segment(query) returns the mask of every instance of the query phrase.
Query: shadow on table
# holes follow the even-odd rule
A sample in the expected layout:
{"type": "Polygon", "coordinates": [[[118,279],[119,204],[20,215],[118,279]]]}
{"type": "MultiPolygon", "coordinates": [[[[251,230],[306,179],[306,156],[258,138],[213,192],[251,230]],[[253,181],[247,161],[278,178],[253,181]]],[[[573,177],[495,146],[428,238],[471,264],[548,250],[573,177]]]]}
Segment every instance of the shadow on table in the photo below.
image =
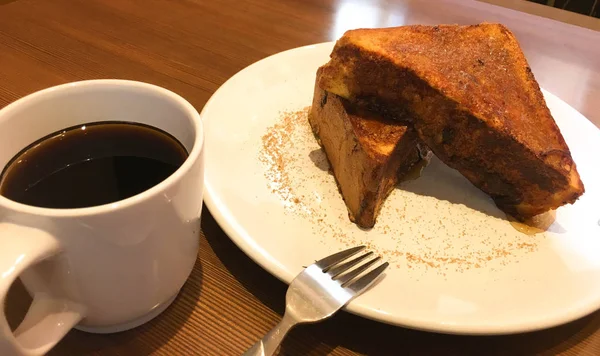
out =
{"type": "MultiPolygon", "coordinates": [[[[328,355],[339,347],[366,355],[522,355],[554,355],[569,349],[600,330],[600,312],[568,324],[543,331],[507,336],[463,336],[436,334],[396,327],[369,320],[344,312],[340,312],[327,321],[312,325],[302,325],[291,331],[280,349],[280,355],[328,355]]],[[[211,214],[205,213],[202,220],[203,230],[214,232],[205,236],[221,262],[238,281],[267,307],[282,316],[285,308],[285,294],[287,286],[269,274],[257,265],[231,242],[220,229],[211,214]]],[[[269,330],[257,330],[257,335],[262,335],[269,330]]]]}
{"type": "MultiPolygon", "coordinates": [[[[288,286],[271,275],[255,263],[238,248],[233,243],[220,228],[212,216],[207,211],[202,214],[202,230],[211,232],[204,235],[216,255],[230,273],[241,283],[244,288],[258,299],[268,308],[282,316],[285,309],[285,294],[288,286]]],[[[294,329],[283,343],[281,355],[327,355],[334,347],[322,342],[320,335],[311,331],[309,328],[299,335],[294,329]]],[[[257,330],[252,342],[256,341],[269,330],[257,330]]],[[[276,325],[275,321],[271,327],[276,325]]],[[[251,346],[250,342],[247,347],[251,346]]]]}
{"type": "MultiPolygon", "coordinates": [[[[199,259],[197,259],[190,277],[172,304],[161,314],[146,324],[130,330],[114,334],[94,334],[73,330],[67,334],[48,355],[86,355],[101,352],[105,354],[115,354],[127,349],[131,355],[148,355],[169,341],[185,323],[194,310],[197,300],[201,293],[202,287],[202,267],[199,259]],[[144,342],[133,342],[142,338],[144,342]],[[131,343],[130,349],[126,346],[131,343]]],[[[29,304],[25,305],[23,301],[17,301],[13,304],[20,304],[12,312],[11,325],[16,325],[23,316],[29,304]]],[[[17,298],[22,299],[28,295],[21,283],[17,282],[11,289],[8,300],[17,298]]]]}

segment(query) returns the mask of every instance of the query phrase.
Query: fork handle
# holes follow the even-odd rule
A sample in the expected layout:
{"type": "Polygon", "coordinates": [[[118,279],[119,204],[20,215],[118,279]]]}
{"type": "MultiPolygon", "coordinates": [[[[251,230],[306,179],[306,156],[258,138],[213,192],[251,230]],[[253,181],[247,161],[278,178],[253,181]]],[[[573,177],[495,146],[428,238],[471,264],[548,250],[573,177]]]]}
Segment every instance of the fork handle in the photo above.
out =
{"type": "Polygon", "coordinates": [[[283,340],[285,336],[298,322],[286,312],[281,321],[262,338],[243,354],[243,356],[269,356],[273,355],[283,340]]]}

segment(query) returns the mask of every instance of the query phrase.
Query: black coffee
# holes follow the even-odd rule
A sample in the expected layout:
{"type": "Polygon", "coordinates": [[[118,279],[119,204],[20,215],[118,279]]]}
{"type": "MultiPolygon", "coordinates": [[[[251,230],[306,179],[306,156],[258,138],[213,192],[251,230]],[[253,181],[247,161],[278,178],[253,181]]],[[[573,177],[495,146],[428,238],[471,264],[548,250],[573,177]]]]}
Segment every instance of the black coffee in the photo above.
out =
{"type": "Polygon", "coordinates": [[[181,143],[168,133],[153,127],[136,123],[116,122],[99,122],[65,129],[42,138],[24,149],[11,160],[0,176],[0,194],[12,200],[33,206],[64,209],[87,207],[110,203],[127,198],[142,192],[161,182],[179,168],[189,154],[181,143]]]}

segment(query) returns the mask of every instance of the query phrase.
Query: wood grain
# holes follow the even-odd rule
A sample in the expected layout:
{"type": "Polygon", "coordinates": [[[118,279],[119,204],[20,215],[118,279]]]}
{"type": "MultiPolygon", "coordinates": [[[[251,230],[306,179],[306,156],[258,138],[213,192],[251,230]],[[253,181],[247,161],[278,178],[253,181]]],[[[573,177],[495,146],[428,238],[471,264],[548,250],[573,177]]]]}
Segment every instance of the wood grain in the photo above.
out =
{"type": "MultiPolygon", "coordinates": [[[[139,80],[163,86],[184,96],[199,110],[222,83],[242,68],[269,55],[298,46],[330,40],[345,28],[364,26],[369,13],[402,14],[404,22],[464,22],[466,14],[450,9],[451,1],[435,6],[444,10],[436,15],[422,2],[315,0],[229,0],[213,1],[191,0],[52,0],[0,1],[0,107],[31,92],[61,83],[92,78],[119,78],[139,80]]],[[[283,311],[286,286],[256,265],[233,244],[205,209],[203,213],[199,255],[193,273],[174,303],[161,315],[147,324],[130,331],[109,335],[98,335],[72,331],[56,347],[50,355],[239,355],[280,320],[283,311]]],[[[529,354],[600,355],[600,312],[558,328],[533,333],[498,337],[475,337],[432,334],[385,325],[342,312],[322,324],[299,327],[284,342],[280,354],[287,355],[522,355],[529,354]]],[[[599,38],[583,29],[574,30],[567,25],[554,23],[567,36],[578,35],[578,40],[570,41],[569,54],[552,54],[558,50],[563,51],[566,39],[539,38],[540,34],[530,29],[540,20],[505,10],[496,10],[486,4],[469,5],[470,16],[494,17],[524,24],[515,31],[524,44],[524,49],[542,86],[573,89],[560,95],[600,127],[600,103],[592,100],[600,91],[600,64],[586,40],[599,38]],[[561,73],[559,82],[553,72],[561,73]]],[[[11,325],[16,326],[31,300],[19,282],[11,289],[6,308],[11,325]]],[[[369,23],[374,26],[393,25],[385,17],[379,16],[369,23]]]]}
{"type": "MultiPolygon", "coordinates": [[[[585,27],[593,30],[600,31],[600,19],[589,16],[591,15],[564,10],[556,7],[548,2],[542,4],[531,1],[511,0],[478,0],[493,4],[526,12],[579,26],[585,27]]],[[[589,5],[591,10],[592,1],[589,5]]]]}

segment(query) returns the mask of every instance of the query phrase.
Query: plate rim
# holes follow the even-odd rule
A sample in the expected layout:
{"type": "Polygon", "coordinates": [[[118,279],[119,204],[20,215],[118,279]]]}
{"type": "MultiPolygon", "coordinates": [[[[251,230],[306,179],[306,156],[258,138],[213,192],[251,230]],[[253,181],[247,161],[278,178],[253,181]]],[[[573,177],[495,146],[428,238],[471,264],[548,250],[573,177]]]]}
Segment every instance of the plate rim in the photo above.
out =
{"type": "MultiPolygon", "coordinates": [[[[381,312],[375,308],[352,302],[345,306],[344,310],[361,317],[391,325],[417,330],[447,334],[466,335],[506,335],[536,331],[546,329],[571,322],[582,318],[600,309],[600,294],[596,303],[588,303],[573,310],[541,320],[531,320],[501,325],[459,325],[451,323],[424,321],[381,312]]],[[[277,279],[289,285],[295,276],[287,272],[271,259],[274,259],[265,251],[250,237],[239,232],[244,230],[230,213],[225,203],[221,201],[218,195],[214,190],[205,171],[204,180],[204,203],[219,226],[231,241],[247,255],[251,260],[277,279]]],[[[214,101],[236,80],[254,67],[277,56],[327,46],[333,47],[336,41],[326,41],[293,48],[270,55],[254,62],[237,72],[228,79],[213,93],[200,112],[200,118],[204,122],[207,112],[212,106],[214,101]]],[[[574,112],[595,129],[599,130],[593,123],[577,110],[557,96],[540,87],[546,102],[550,98],[574,112]]]]}

